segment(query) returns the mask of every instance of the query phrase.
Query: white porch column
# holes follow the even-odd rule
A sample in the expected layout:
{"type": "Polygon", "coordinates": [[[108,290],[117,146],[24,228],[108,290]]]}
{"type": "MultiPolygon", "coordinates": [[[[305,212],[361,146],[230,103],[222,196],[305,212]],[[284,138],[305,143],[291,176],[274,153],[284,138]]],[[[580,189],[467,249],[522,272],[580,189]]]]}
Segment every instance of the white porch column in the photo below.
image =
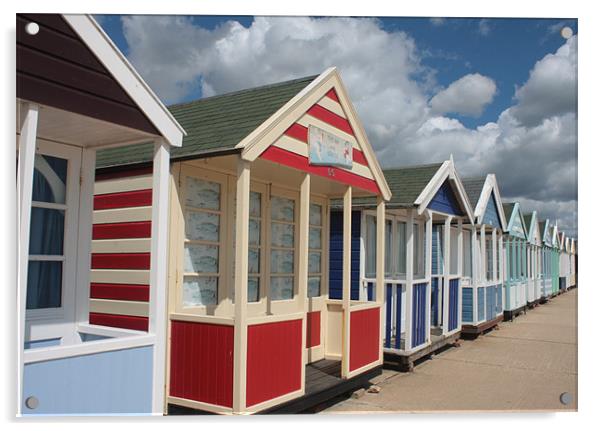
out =
{"type": "Polygon", "coordinates": [[[425,255],[425,277],[427,281],[426,304],[426,309],[425,326],[427,329],[426,337],[427,343],[431,342],[431,308],[432,282],[431,283],[432,272],[432,212],[428,209],[426,212],[427,219],[426,220],[426,229],[425,236],[426,234],[425,255]]]}
{"type": "Polygon", "coordinates": [[[486,240],[486,230],[484,225],[482,225],[480,234],[481,250],[480,254],[482,263],[480,270],[480,275],[482,283],[486,285],[487,277],[487,269],[488,263],[487,259],[486,240]]]}
{"type": "Polygon", "coordinates": [[[462,324],[462,285],[461,281],[463,276],[463,222],[461,218],[459,218],[457,224],[458,233],[457,242],[457,254],[458,274],[460,278],[458,284],[457,301],[457,305],[458,327],[461,328],[462,324]]]}
{"type": "Polygon", "coordinates": [[[380,330],[379,335],[379,362],[382,363],[383,357],[383,321],[384,285],[385,261],[385,201],[381,196],[377,196],[377,217],[376,248],[376,277],[375,296],[376,302],[380,307],[379,317],[380,315],[379,326],[380,330]]]}
{"type": "Polygon", "coordinates": [[[478,249],[477,228],[476,226],[472,226],[471,228],[472,264],[472,273],[471,271],[473,291],[472,293],[473,297],[473,322],[478,322],[478,297],[477,293],[480,280],[479,271],[480,273],[479,264],[479,253],[477,253],[478,249]]]}
{"type": "Polygon", "coordinates": [[[449,331],[449,287],[450,265],[450,253],[451,247],[450,243],[451,235],[451,230],[450,232],[452,217],[447,215],[445,222],[444,229],[444,279],[443,286],[444,290],[443,307],[443,335],[447,334],[449,331]]]}
{"type": "Polygon", "coordinates": [[[497,250],[497,229],[493,228],[491,233],[492,239],[492,262],[493,268],[492,277],[493,281],[498,279],[498,271],[497,250]]]}
{"type": "Polygon", "coordinates": [[[169,215],[169,172],[170,160],[168,144],[162,139],[157,139],[154,145],[153,168],[153,176],[151,236],[151,248],[149,310],[149,333],[156,335],[153,354],[153,400],[152,411],[156,414],[163,413],[165,397],[165,377],[167,310],[167,278],[169,215]]]}
{"type": "Polygon", "coordinates": [[[405,350],[410,350],[412,345],[412,331],[413,311],[412,307],[413,299],[413,262],[414,258],[413,254],[414,248],[413,244],[415,240],[413,227],[414,223],[414,209],[408,209],[408,216],[406,226],[406,274],[405,317],[405,350]]]}
{"type": "Polygon", "coordinates": [[[342,377],[345,378],[349,375],[349,364],[350,348],[349,344],[350,338],[350,334],[351,280],[351,242],[352,202],[352,187],[348,186],[345,192],[343,200],[343,255],[342,294],[342,301],[344,317],[343,318],[343,338],[342,361],[342,377]]]}
{"type": "Polygon", "coordinates": [[[298,305],[299,311],[303,313],[302,332],[302,350],[301,348],[302,364],[301,374],[302,389],[305,390],[305,365],[307,361],[306,337],[307,337],[307,308],[308,301],[307,297],[308,285],[308,264],[309,242],[309,223],[310,201],[310,174],[306,173],[301,183],[300,192],[299,234],[299,247],[297,268],[298,274],[297,278],[298,282],[298,305]]]}
{"type": "Polygon", "coordinates": [[[17,387],[17,414],[21,415],[22,399],[23,359],[27,288],[28,260],[32,193],[37,130],[39,111],[38,105],[33,104],[26,104],[18,106],[24,109],[18,113],[22,114],[24,119],[18,140],[19,151],[18,155],[17,208],[18,237],[17,248],[18,269],[17,274],[17,314],[18,318],[17,355],[18,366],[17,387]]]}
{"type": "Polygon", "coordinates": [[[246,408],[246,371],[247,349],[247,309],[248,259],[248,238],[250,182],[250,162],[246,161],[239,157],[237,168],[236,199],[236,214],[235,265],[234,284],[235,296],[234,319],[234,356],[233,407],[234,413],[243,413],[246,408]]]}

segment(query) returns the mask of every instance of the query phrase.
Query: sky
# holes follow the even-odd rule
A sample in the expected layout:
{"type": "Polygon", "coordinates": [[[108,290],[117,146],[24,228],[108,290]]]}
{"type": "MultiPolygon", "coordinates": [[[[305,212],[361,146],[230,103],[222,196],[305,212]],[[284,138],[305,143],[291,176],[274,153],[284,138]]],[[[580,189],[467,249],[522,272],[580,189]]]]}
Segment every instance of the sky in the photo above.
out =
{"type": "Polygon", "coordinates": [[[496,173],[503,201],[519,201],[524,212],[537,211],[540,218],[549,218],[570,236],[577,236],[577,19],[529,19],[362,17],[147,16],[118,15],[95,16],[103,28],[166,105],[320,73],[332,65],[338,68],[370,141],[383,168],[438,162],[453,156],[461,178],[496,173]],[[561,28],[571,28],[572,37],[561,36],[561,28]]]}

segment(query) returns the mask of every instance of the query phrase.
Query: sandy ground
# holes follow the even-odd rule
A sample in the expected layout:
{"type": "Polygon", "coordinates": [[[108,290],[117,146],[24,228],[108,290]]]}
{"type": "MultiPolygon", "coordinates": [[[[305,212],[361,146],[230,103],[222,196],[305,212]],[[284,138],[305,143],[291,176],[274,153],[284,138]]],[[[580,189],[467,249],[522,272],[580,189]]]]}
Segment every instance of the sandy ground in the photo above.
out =
{"type": "Polygon", "coordinates": [[[577,409],[577,289],[573,289],[518,317],[512,322],[501,323],[498,330],[494,330],[471,341],[463,340],[461,347],[448,349],[416,366],[410,374],[385,369],[382,374],[371,381],[382,389],[378,394],[366,393],[358,398],[347,398],[324,410],[320,413],[381,412],[474,411],[553,411],[577,409]],[[572,395],[572,402],[565,406],[560,401],[560,394],[566,391],[572,395]]]}

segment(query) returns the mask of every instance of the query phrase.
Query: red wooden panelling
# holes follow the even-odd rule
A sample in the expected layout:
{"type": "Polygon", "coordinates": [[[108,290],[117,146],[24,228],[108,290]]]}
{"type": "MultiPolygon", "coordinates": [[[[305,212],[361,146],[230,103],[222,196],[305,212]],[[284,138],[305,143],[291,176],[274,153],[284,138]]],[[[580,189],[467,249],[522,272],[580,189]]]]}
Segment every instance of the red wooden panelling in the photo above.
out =
{"type": "Polygon", "coordinates": [[[307,320],[306,343],[306,347],[309,348],[321,345],[320,329],[321,325],[321,311],[316,311],[307,313],[307,320]]]}
{"type": "Polygon", "coordinates": [[[314,104],[306,113],[316,118],[353,136],[354,134],[353,130],[348,120],[342,117],[337,114],[332,112],[318,104],[314,104]]]}
{"type": "Polygon", "coordinates": [[[249,326],[248,330],[246,392],[246,405],[251,406],[292,392],[301,389],[301,379],[302,325],[302,319],[289,321],[278,322],[249,326]]]}
{"type": "Polygon", "coordinates": [[[171,396],[228,407],[232,407],[233,391],[233,354],[234,330],[233,326],[219,325],[178,321],[171,321],[171,346],[170,387],[169,392],[171,396]]]}
{"type": "Polygon", "coordinates": [[[333,88],[327,92],[326,95],[328,97],[333,100],[337,102],[341,102],[340,101],[338,97],[334,88],[333,88]]]}
{"type": "Polygon", "coordinates": [[[121,284],[99,283],[90,283],[90,298],[105,299],[124,300],[139,301],[149,302],[149,285],[121,284]]]}
{"type": "Polygon", "coordinates": [[[147,175],[152,173],[152,166],[144,166],[146,167],[132,168],[128,168],[125,170],[121,170],[102,172],[97,172],[95,179],[97,181],[101,181],[105,180],[123,178],[137,176],[147,175]]]}
{"type": "Polygon", "coordinates": [[[380,312],[379,308],[375,308],[351,312],[350,323],[350,356],[349,369],[352,371],[366,365],[374,362],[379,359],[379,351],[380,337],[379,332],[380,316],[380,312]]]}
{"type": "Polygon", "coordinates": [[[368,166],[368,162],[363,153],[363,152],[355,148],[353,148],[353,161],[357,163],[361,164],[365,166],[368,166]]]}
{"type": "Polygon", "coordinates": [[[111,239],[134,238],[150,238],[151,234],[151,221],[141,221],[139,222],[109,223],[93,225],[92,239],[96,240],[99,239],[111,239]]]}
{"type": "Polygon", "coordinates": [[[271,146],[262,153],[261,157],[267,160],[324,177],[338,182],[356,187],[378,194],[380,193],[377,183],[373,180],[361,176],[339,168],[333,167],[310,165],[308,158],[296,154],[277,147],[271,146]]]}
{"type": "Polygon", "coordinates": [[[152,204],[152,189],[139,190],[113,193],[94,195],[94,210],[99,210],[134,207],[149,206],[152,204]]]}
{"type": "Polygon", "coordinates": [[[150,253],[92,253],[91,258],[91,269],[133,269],[146,270],[150,269],[150,253]]]}
{"type": "Polygon", "coordinates": [[[148,318],[144,317],[121,315],[114,314],[96,313],[91,312],[89,315],[89,323],[91,324],[114,327],[125,329],[128,329],[144,331],[148,331],[148,318]]]}

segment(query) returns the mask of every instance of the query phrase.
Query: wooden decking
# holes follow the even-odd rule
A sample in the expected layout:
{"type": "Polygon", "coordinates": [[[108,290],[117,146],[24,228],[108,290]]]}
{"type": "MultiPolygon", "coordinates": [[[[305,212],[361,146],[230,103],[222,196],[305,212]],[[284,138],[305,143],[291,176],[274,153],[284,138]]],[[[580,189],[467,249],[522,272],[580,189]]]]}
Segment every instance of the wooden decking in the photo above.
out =
{"type": "Polygon", "coordinates": [[[462,336],[470,339],[474,339],[486,331],[495,327],[503,320],[503,314],[495,318],[477,325],[462,325],[462,336]]]}

